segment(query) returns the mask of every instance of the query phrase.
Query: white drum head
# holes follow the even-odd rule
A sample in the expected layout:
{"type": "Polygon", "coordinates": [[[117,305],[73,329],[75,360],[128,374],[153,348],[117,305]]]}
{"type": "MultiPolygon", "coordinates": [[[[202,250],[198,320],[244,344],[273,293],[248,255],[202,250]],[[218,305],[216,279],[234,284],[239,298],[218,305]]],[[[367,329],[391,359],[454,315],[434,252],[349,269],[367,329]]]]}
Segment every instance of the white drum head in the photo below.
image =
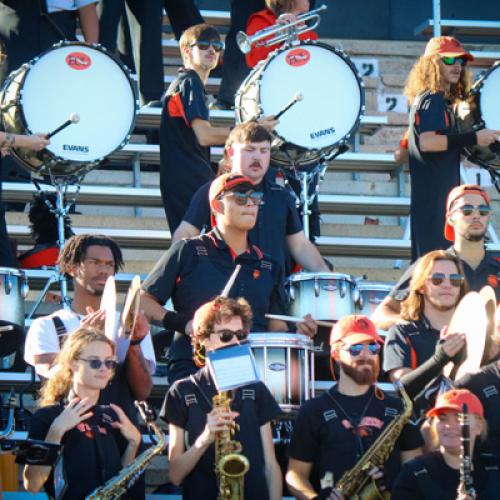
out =
{"type": "Polygon", "coordinates": [[[485,123],[486,128],[494,130],[500,130],[500,65],[496,65],[486,76],[481,87],[480,94],[481,117],[485,123]]]}
{"type": "Polygon", "coordinates": [[[127,138],[135,119],[136,105],[134,93],[128,76],[119,64],[101,49],[77,44],[69,44],[51,49],[34,62],[28,72],[23,87],[21,100],[23,112],[27,127],[31,133],[49,133],[67,121],[70,114],[75,113],[79,116],[79,123],[72,124],[51,138],[51,143],[47,149],[64,160],[87,163],[91,163],[101,159],[115,151],[127,138]]]}
{"type": "Polygon", "coordinates": [[[262,73],[260,84],[260,104],[264,115],[272,115],[277,113],[289,103],[298,91],[302,94],[303,99],[297,103],[280,118],[280,122],[275,130],[285,141],[309,149],[324,149],[336,144],[348,135],[359,119],[362,106],[362,91],[355,70],[334,50],[325,46],[310,44],[301,44],[280,52],[270,60],[262,73]]]}

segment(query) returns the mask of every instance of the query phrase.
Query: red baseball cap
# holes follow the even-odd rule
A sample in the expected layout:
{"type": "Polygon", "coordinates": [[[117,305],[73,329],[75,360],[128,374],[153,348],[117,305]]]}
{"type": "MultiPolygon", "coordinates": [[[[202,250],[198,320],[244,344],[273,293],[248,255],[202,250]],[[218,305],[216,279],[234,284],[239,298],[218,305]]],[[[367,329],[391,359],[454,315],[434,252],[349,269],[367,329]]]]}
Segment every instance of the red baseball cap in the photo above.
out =
{"type": "Polygon", "coordinates": [[[462,408],[463,404],[466,404],[468,413],[478,415],[484,418],[484,412],[482,404],[478,397],[467,389],[453,389],[438,395],[434,408],[433,408],[426,413],[427,417],[433,417],[438,415],[445,410],[452,410],[462,412],[462,408]]]}
{"type": "Polygon", "coordinates": [[[213,213],[213,209],[216,208],[217,198],[225,192],[245,192],[254,189],[254,184],[251,179],[240,174],[235,174],[229,173],[218,176],[211,184],[209,192],[209,203],[212,211],[211,218],[211,225],[215,227],[216,223],[213,213]]]}
{"type": "Polygon", "coordinates": [[[465,50],[461,43],[455,38],[448,36],[441,36],[437,37],[434,37],[430,39],[426,46],[424,56],[438,55],[448,57],[458,57],[463,56],[469,61],[474,60],[473,56],[465,50]]]}
{"type": "Polygon", "coordinates": [[[379,336],[376,328],[373,322],[368,317],[361,315],[349,315],[344,317],[336,323],[332,329],[330,336],[330,344],[331,350],[335,349],[338,343],[341,343],[349,345],[366,342],[371,342],[375,341],[383,345],[383,339],[379,336]]]}
{"type": "Polygon", "coordinates": [[[444,229],[444,235],[447,240],[453,242],[455,237],[454,232],[453,226],[449,224],[448,220],[450,215],[453,204],[461,197],[468,193],[473,194],[478,194],[482,196],[485,201],[488,205],[491,203],[490,197],[484,189],[478,185],[465,184],[456,187],[451,190],[447,197],[446,210],[447,210],[444,229]]]}

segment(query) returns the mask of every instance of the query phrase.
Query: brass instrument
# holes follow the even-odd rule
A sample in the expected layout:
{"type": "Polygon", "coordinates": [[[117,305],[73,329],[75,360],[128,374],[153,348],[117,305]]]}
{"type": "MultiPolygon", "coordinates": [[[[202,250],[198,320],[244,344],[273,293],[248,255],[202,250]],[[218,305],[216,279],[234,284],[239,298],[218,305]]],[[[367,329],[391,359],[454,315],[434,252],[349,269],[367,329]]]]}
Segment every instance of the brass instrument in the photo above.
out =
{"type": "Polygon", "coordinates": [[[246,54],[250,52],[252,45],[263,46],[267,47],[293,39],[304,33],[314,30],[319,24],[321,19],[319,13],[327,9],[327,5],[323,5],[318,8],[298,16],[294,22],[283,24],[277,24],[261,30],[250,36],[242,31],[238,32],[236,38],[237,43],[241,51],[246,54]],[[314,24],[301,26],[304,22],[315,19],[314,24]],[[264,40],[271,36],[272,38],[264,40]]]}
{"type": "MultiPolygon", "coordinates": [[[[233,430],[217,432],[215,439],[215,470],[219,487],[219,500],[243,500],[244,496],[244,475],[249,471],[249,461],[241,452],[242,448],[239,442],[231,439],[235,429],[231,429],[233,430]]],[[[213,398],[213,407],[230,411],[230,399],[227,392],[223,392],[216,394],[213,398]]]]}
{"type": "Polygon", "coordinates": [[[368,473],[375,467],[382,469],[405,425],[411,416],[413,409],[413,403],[400,383],[395,384],[403,399],[403,412],[391,422],[366,452],[356,465],[350,470],[344,473],[334,488],[341,493],[346,498],[358,500],[371,500],[386,499],[390,498],[389,492],[380,492],[368,473]]]}
{"type": "Polygon", "coordinates": [[[121,472],[93,491],[90,495],[86,497],[86,500],[91,499],[109,500],[119,498],[127,492],[128,488],[130,488],[145,470],[147,466],[155,456],[163,452],[167,445],[167,440],[166,436],[155,423],[156,416],[154,412],[149,408],[145,402],[141,402],[135,401],[135,404],[144,420],[153,431],[157,439],[156,443],[141,454],[131,463],[121,470],[121,472]]]}
{"type": "Polygon", "coordinates": [[[468,408],[466,404],[463,404],[462,411],[459,415],[459,418],[461,430],[460,459],[461,457],[460,468],[460,481],[457,493],[462,495],[466,495],[472,498],[476,498],[476,492],[473,485],[472,466],[472,452],[470,444],[470,418],[468,412],[468,408]]]}

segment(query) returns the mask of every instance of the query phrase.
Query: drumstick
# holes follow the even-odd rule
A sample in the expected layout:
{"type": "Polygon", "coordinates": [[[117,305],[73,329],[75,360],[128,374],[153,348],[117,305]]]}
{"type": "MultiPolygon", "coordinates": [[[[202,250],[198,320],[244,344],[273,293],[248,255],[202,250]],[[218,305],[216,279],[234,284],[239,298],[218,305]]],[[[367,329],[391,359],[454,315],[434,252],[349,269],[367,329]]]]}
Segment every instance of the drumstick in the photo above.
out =
{"type": "Polygon", "coordinates": [[[241,265],[237,265],[235,269],[230,277],[221,293],[221,296],[227,298],[232,287],[236,279],[241,268],[241,265]]]}
{"type": "Polygon", "coordinates": [[[48,139],[55,135],[71,124],[75,124],[79,122],[81,120],[80,119],[79,115],[75,113],[71,113],[69,116],[68,120],[67,120],[61,125],[55,129],[51,132],[46,135],[47,139],[48,139]]]}
{"type": "Polygon", "coordinates": [[[0,333],[1,333],[14,330],[14,326],[12,325],[7,325],[5,326],[0,326],[0,333]]]}
{"type": "MultiPolygon", "coordinates": [[[[304,318],[297,317],[293,316],[282,315],[272,314],[266,314],[265,317],[269,319],[274,319],[281,320],[287,322],[292,322],[296,323],[303,322],[304,318]]],[[[330,328],[334,326],[336,324],[333,322],[327,321],[315,320],[315,321],[318,326],[322,326],[330,328]]]]}
{"type": "Polygon", "coordinates": [[[304,95],[300,92],[296,92],[292,100],[280,111],[276,114],[274,115],[274,119],[277,120],[286,112],[293,106],[298,102],[302,100],[304,95]]]}

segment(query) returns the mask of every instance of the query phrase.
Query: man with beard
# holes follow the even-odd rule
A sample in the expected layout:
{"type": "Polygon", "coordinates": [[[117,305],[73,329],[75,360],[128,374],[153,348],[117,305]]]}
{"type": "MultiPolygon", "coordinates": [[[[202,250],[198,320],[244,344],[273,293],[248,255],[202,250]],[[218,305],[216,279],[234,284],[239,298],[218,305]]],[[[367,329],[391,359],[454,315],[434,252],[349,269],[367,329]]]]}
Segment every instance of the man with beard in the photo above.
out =
{"type": "MultiPolygon", "coordinates": [[[[338,383],[320,396],[305,402],[300,409],[295,425],[289,451],[289,464],[286,478],[289,489],[297,499],[327,498],[339,498],[334,486],[345,472],[353,468],[389,424],[401,413],[402,405],[400,401],[379,389],[375,384],[379,373],[380,363],[378,355],[383,341],[372,322],[365,316],[350,315],[343,318],[334,326],[330,337],[331,357],[338,367],[338,383]],[[319,481],[314,479],[313,466],[318,475],[319,481]]],[[[383,484],[390,491],[393,482],[399,471],[401,464],[419,455],[423,442],[417,427],[407,423],[385,464],[383,471],[383,484]]],[[[379,480],[382,475],[381,471],[372,471],[372,477],[379,480]]]]}
{"type": "MultiPolygon", "coordinates": [[[[446,250],[447,254],[458,258],[463,268],[466,281],[470,290],[477,291],[487,285],[492,286],[495,290],[497,301],[500,301],[500,261],[485,249],[485,236],[490,218],[491,210],[490,197],[484,189],[477,185],[461,185],[451,190],[447,199],[447,210],[445,222],[444,233],[447,240],[453,242],[453,246],[446,250]]],[[[388,330],[391,326],[401,320],[400,314],[402,301],[408,296],[408,286],[416,268],[418,261],[408,268],[390,293],[377,308],[372,318],[377,327],[388,330]]]]}
{"type": "Polygon", "coordinates": [[[442,250],[437,250],[428,253],[419,260],[416,266],[410,282],[410,291],[408,296],[401,304],[401,321],[391,327],[384,344],[384,371],[389,373],[391,380],[397,380],[429,359],[435,352],[436,345],[440,337],[440,331],[448,325],[458,303],[468,290],[464,277],[462,266],[458,258],[449,253],[442,250]]]}

